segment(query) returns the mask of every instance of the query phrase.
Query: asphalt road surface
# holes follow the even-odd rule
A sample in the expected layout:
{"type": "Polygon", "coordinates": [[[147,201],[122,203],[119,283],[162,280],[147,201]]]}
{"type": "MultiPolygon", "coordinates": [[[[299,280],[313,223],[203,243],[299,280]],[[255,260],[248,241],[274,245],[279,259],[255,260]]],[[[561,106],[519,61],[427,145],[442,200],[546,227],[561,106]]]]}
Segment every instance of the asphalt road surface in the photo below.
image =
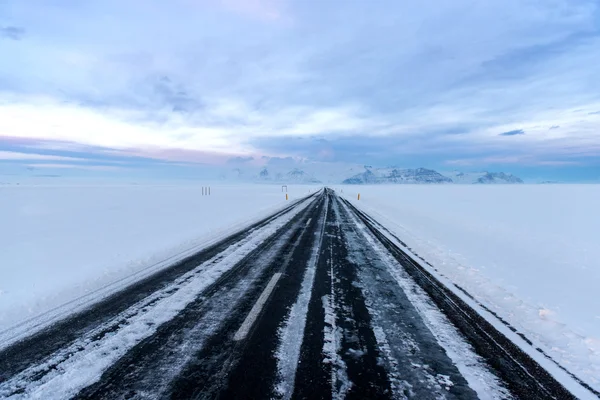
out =
{"type": "Polygon", "coordinates": [[[238,233],[134,285],[73,316],[0,351],[0,398],[85,399],[175,398],[180,399],[406,399],[474,399],[478,398],[553,399],[574,398],[561,384],[396,245],[377,223],[327,188],[238,233]]]}

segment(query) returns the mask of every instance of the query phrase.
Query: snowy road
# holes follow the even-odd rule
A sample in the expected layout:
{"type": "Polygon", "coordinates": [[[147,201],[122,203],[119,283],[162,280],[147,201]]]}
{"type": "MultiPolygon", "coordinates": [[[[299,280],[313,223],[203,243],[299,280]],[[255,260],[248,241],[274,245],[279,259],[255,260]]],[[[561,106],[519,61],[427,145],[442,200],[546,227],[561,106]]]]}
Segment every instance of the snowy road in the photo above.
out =
{"type": "Polygon", "coordinates": [[[78,399],[153,398],[288,398],[361,399],[371,398],[418,399],[575,399],[559,382],[394,244],[375,222],[326,189],[185,260],[124,290],[79,314],[0,351],[0,398],[78,399]]]}

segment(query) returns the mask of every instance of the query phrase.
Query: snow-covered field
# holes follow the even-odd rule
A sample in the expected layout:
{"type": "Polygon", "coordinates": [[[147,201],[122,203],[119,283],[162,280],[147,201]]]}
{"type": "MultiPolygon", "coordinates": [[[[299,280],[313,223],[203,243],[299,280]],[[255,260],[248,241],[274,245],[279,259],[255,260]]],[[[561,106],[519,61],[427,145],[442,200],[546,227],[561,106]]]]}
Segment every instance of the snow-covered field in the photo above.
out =
{"type": "MultiPolygon", "coordinates": [[[[483,304],[521,332],[560,364],[600,391],[600,219],[600,185],[509,185],[505,186],[435,185],[337,186],[336,190],[396,234],[414,252],[432,264],[445,279],[462,287],[483,304]]],[[[202,187],[187,185],[158,186],[144,185],[61,186],[11,185],[0,187],[0,333],[22,322],[137,274],[152,271],[170,264],[186,252],[201,248],[288,204],[279,185],[212,186],[211,196],[202,196],[202,187]]],[[[290,202],[319,187],[289,186],[290,202]]]]}
{"type": "Polygon", "coordinates": [[[400,185],[395,186],[337,186],[337,191],[367,212],[392,231],[416,253],[436,267],[440,273],[472,294],[478,300],[523,333],[555,360],[600,391],[600,227],[600,185],[564,185],[444,186],[400,185]]]}
{"type": "MultiPolygon", "coordinates": [[[[179,255],[191,249],[201,248],[238,229],[287,205],[281,186],[263,185],[211,186],[211,196],[202,196],[202,187],[189,185],[165,186],[104,185],[100,186],[13,186],[0,186],[0,332],[47,311],[138,273],[163,267],[176,260],[179,255]]],[[[290,201],[304,196],[318,187],[300,186],[289,186],[290,201]]]]}

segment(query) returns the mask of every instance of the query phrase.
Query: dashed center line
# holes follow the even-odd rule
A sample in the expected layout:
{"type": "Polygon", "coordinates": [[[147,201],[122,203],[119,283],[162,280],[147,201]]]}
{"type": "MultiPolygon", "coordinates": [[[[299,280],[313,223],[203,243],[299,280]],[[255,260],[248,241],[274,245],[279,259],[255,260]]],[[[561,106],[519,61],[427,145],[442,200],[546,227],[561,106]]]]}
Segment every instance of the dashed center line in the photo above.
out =
{"type": "Polygon", "coordinates": [[[280,278],[283,273],[277,273],[273,275],[273,276],[246,318],[234,336],[233,340],[238,341],[245,339],[250,329],[256,320],[261,311],[280,278]]]}

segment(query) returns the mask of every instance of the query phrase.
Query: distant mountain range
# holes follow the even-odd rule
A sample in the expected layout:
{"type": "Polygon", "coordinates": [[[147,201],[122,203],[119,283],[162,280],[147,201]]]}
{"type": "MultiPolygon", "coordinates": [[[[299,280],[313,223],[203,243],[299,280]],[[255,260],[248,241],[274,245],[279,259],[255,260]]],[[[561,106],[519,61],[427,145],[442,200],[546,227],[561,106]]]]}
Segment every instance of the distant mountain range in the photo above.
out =
{"type": "Polygon", "coordinates": [[[408,184],[425,183],[430,184],[449,183],[453,183],[453,180],[433,170],[423,168],[413,169],[381,168],[365,168],[365,171],[342,181],[343,184],[408,184]]]}
{"type": "Polygon", "coordinates": [[[312,184],[311,183],[317,184],[322,182],[313,176],[297,168],[294,169],[286,173],[276,172],[273,176],[269,170],[269,169],[265,167],[260,171],[259,175],[259,179],[265,181],[285,182],[292,183],[312,184]]]}
{"type": "Polygon", "coordinates": [[[454,171],[445,175],[455,183],[478,184],[520,184],[524,183],[522,179],[514,175],[501,172],[489,172],[467,173],[454,171]]]}
{"type": "Polygon", "coordinates": [[[364,166],[348,165],[338,166],[314,164],[308,164],[299,166],[284,165],[269,165],[261,167],[249,166],[239,166],[223,172],[219,178],[224,181],[239,181],[263,183],[298,184],[354,184],[358,185],[371,184],[520,184],[524,182],[517,176],[502,172],[484,172],[466,173],[457,171],[441,172],[426,168],[408,169],[393,167],[378,168],[370,166],[364,166]]]}

